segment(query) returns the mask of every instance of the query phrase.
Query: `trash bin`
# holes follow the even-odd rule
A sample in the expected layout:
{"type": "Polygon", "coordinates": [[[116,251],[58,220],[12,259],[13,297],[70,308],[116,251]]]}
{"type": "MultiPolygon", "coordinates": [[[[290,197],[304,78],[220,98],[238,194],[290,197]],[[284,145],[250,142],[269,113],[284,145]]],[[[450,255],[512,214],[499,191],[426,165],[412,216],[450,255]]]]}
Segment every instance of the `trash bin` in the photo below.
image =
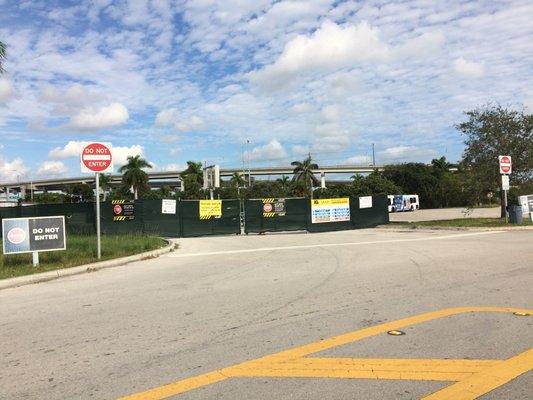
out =
{"type": "Polygon", "coordinates": [[[522,207],[519,205],[510,205],[509,208],[509,222],[513,224],[522,224],[523,220],[522,211],[522,207]]]}

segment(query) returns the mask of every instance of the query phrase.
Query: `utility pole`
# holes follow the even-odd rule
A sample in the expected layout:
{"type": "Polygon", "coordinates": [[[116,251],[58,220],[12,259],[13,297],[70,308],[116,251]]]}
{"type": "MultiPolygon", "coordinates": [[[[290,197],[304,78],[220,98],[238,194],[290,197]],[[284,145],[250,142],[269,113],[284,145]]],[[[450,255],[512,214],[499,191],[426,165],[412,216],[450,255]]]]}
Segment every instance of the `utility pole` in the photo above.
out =
{"type": "Polygon", "coordinates": [[[372,164],[374,168],[375,166],[375,146],[373,142],[372,144],[372,164]]]}

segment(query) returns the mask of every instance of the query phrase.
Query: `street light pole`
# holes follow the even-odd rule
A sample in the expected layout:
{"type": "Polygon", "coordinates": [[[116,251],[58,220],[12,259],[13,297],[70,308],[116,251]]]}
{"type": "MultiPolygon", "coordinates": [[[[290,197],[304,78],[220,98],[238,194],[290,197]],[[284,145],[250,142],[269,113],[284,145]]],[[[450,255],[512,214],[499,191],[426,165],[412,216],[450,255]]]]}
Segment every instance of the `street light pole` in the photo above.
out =
{"type": "MultiPolygon", "coordinates": [[[[251,186],[251,155],[250,146],[248,146],[248,184],[250,188],[251,186]]],[[[247,145],[250,145],[250,139],[247,139],[247,145]]]]}

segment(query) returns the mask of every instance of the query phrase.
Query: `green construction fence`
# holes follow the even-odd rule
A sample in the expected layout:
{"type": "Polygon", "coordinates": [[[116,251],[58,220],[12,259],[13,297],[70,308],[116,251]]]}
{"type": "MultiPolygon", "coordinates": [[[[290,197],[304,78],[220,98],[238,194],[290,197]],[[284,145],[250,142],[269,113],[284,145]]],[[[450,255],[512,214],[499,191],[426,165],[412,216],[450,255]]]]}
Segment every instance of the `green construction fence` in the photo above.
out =
{"type": "MultiPolygon", "coordinates": [[[[264,216],[263,199],[245,200],[245,233],[253,233],[274,232],[304,230],[311,232],[320,232],[363,228],[372,227],[389,222],[388,205],[387,195],[372,196],[372,207],[361,208],[359,197],[349,197],[350,219],[347,221],[316,223],[312,223],[311,212],[311,203],[313,200],[306,198],[285,198],[285,215],[264,216]]],[[[274,203],[277,199],[272,199],[274,203]]]]}
{"type": "MultiPolygon", "coordinates": [[[[278,232],[285,231],[301,231],[317,232],[364,228],[389,223],[388,203],[386,195],[372,196],[372,207],[361,208],[359,197],[350,197],[350,220],[339,222],[311,223],[311,200],[306,198],[289,198],[283,199],[285,206],[283,215],[264,217],[264,199],[239,200],[235,199],[222,200],[222,214],[218,217],[211,217],[207,219],[199,219],[199,200],[177,200],[174,214],[163,214],[162,200],[139,200],[134,203],[134,218],[117,221],[113,209],[115,204],[108,202],[101,202],[101,230],[103,234],[152,234],[167,237],[190,237],[210,235],[239,234],[241,230],[241,211],[244,215],[244,232],[249,233],[278,232]]],[[[63,204],[40,204],[36,205],[0,208],[0,221],[5,218],[64,215],[67,232],[73,234],[95,234],[95,203],[65,203],[63,204]]]]}

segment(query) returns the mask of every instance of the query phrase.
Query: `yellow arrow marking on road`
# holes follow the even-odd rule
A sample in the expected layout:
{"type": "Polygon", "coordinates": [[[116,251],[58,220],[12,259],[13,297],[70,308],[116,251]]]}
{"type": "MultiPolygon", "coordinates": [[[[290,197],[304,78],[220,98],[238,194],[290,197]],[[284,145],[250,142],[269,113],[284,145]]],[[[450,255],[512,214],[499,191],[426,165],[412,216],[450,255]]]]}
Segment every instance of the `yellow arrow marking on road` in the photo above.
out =
{"type": "Polygon", "coordinates": [[[507,360],[458,360],[436,359],[378,359],[356,358],[314,358],[305,356],[393,330],[445,317],[466,313],[498,312],[503,313],[513,313],[517,312],[531,314],[531,310],[495,307],[462,307],[441,310],[406,318],[359,330],[281,352],[179,381],[142,392],[123,397],[118,400],[158,400],[163,399],[231,378],[246,377],[284,377],[374,379],[452,381],[457,382],[426,397],[423,400],[472,400],[506,383],[533,368],[533,348],[507,360]]]}

